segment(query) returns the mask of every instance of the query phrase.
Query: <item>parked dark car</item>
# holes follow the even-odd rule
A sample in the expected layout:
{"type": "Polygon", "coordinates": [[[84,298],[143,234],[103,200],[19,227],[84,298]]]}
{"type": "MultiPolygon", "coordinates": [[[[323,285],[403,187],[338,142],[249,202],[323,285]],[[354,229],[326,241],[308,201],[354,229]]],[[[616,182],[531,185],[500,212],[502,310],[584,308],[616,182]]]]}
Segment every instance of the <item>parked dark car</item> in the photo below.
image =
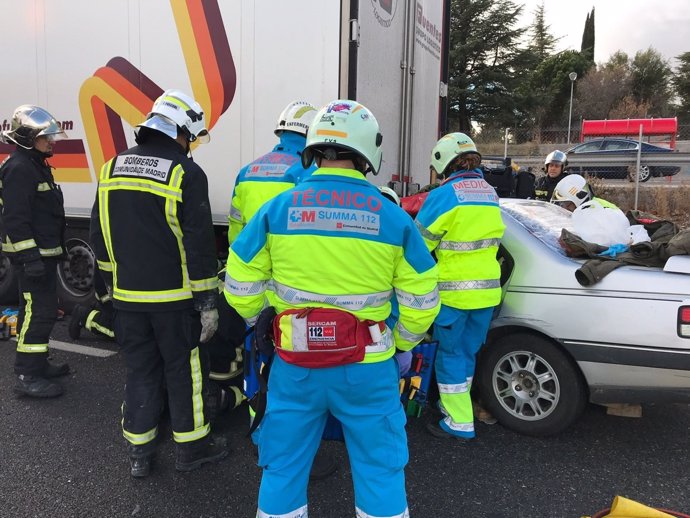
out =
{"type": "MultiPolygon", "coordinates": [[[[636,140],[623,138],[599,138],[593,139],[573,147],[566,152],[570,156],[578,154],[597,155],[605,155],[613,153],[621,153],[637,155],[640,142],[636,140]]],[[[624,165],[607,165],[597,166],[593,165],[579,166],[570,166],[569,170],[580,174],[612,179],[627,179],[634,181],[635,168],[624,165]]],[[[640,172],[640,181],[645,182],[652,177],[667,176],[673,176],[681,170],[679,166],[654,166],[642,165],[640,172]]],[[[643,142],[641,153],[671,153],[671,149],[643,142]]]]}

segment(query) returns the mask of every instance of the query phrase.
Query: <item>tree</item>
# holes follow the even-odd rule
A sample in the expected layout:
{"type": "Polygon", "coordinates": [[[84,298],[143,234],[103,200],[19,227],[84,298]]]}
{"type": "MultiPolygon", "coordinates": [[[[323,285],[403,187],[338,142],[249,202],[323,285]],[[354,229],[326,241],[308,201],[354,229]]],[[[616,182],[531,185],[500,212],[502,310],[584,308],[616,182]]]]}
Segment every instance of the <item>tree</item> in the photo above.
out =
{"type": "Polygon", "coordinates": [[[531,37],[531,41],[528,46],[528,50],[532,52],[537,59],[539,64],[554,53],[556,43],[562,38],[557,38],[550,33],[550,26],[546,24],[545,17],[543,0],[542,3],[538,5],[534,13],[534,20],[529,28],[529,33],[531,37]]]}
{"type": "Polygon", "coordinates": [[[541,140],[539,134],[542,128],[553,125],[567,124],[569,106],[571,82],[568,75],[572,72],[576,72],[582,78],[590,67],[591,63],[577,51],[568,50],[559,53],[547,59],[535,70],[529,86],[532,91],[537,102],[532,111],[533,118],[532,123],[535,133],[535,139],[541,140]]]}
{"type": "Polygon", "coordinates": [[[593,7],[592,10],[587,16],[583,32],[581,46],[581,54],[592,63],[594,63],[595,28],[595,22],[594,24],[595,17],[594,15],[595,11],[593,7]]]}
{"type": "Polygon", "coordinates": [[[599,67],[593,67],[583,78],[578,80],[577,94],[574,102],[573,113],[576,118],[583,117],[589,119],[600,119],[613,118],[611,112],[623,99],[631,95],[631,81],[629,69],[627,63],[623,65],[612,66],[606,65],[599,67]]]}
{"type": "Polygon", "coordinates": [[[670,87],[671,83],[672,70],[667,62],[659,52],[651,47],[644,51],[638,51],[630,64],[632,83],[632,93],[636,102],[640,104],[647,103],[650,111],[644,116],[651,117],[658,117],[667,115],[671,113],[671,102],[672,92],[670,87]]]}
{"type": "Polygon", "coordinates": [[[630,112],[630,98],[632,94],[632,81],[629,58],[624,52],[618,51],[612,55],[606,63],[597,67],[592,67],[583,78],[578,80],[578,87],[573,110],[577,117],[583,117],[589,119],[598,119],[615,118],[612,112],[616,110],[618,105],[625,99],[626,110],[630,112]]]}
{"type": "Polygon", "coordinates": [[[686,52],[676,57],[679,63],[672,81],[678,101],[677,110],[677,116],[681,124],[690,124],[690,52],[686,52]]]}
{"type": "Polygon", "coordinates": [[[449,122],[458,130],[471,133],[473,121],[482,124],[513,126],[517,117],[513,100],[513,96],[522,67],[524,55],[518,44],[520,32],[515,26],[522,9],[510,0],[451,0],[449,66],[449,122]]]}

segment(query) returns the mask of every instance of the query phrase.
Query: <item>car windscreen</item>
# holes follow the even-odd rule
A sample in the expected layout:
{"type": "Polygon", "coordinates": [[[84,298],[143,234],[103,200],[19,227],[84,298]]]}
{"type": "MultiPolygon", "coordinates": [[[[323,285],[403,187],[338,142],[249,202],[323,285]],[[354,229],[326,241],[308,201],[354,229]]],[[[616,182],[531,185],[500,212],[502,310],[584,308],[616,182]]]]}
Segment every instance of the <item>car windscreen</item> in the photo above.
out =
{"type": "Polygon", "coordinates": [[[501,209],[520,223],[529,232],[543,242],[550,248],[565,256],[565,251],[558,242],[563,228],[573,231],[570,212],[554,204],[533,200],[523,200],[501,199],[501,209]]]}

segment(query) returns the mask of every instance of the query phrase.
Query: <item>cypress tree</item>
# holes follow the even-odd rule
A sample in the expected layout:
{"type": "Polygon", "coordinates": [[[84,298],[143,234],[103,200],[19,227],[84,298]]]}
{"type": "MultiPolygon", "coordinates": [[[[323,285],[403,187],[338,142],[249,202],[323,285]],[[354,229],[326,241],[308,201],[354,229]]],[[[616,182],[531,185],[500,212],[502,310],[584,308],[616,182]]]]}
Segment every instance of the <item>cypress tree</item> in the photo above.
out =
{"type": "Polygon", "coordinates": [[[581,50],[582,55],[589,61],[593,63],[594,61],[595,29],[594,23],[595,17],[595,13],[594,9],[588,14],[586,19],[582,37],[581,50]]]}

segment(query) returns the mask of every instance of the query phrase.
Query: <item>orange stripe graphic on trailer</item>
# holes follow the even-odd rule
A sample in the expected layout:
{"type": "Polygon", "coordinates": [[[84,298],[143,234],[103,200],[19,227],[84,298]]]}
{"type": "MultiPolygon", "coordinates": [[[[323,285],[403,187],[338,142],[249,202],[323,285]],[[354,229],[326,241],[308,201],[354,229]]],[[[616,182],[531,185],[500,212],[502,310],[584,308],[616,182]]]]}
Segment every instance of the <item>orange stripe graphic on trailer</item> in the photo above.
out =
{"type": "MultiPolygon", "coordinates": [[[[98,69],[93,76],[85,81],[80,89],[79,102],[91,158],[92,167],[97,171],[109,159],[126,148],[122,120],[133,126],[144,120],[154,100],[164,90],[123,58],[118,57],[110,60],[106,66],[98,69]]],[[[236,88],[236,72],[217,0],[170,0],[194,98],[203,106],[210,130],[232,102],[236,88]]],[[[166,85],[171,88],[179,85],[166,85]]]]}

